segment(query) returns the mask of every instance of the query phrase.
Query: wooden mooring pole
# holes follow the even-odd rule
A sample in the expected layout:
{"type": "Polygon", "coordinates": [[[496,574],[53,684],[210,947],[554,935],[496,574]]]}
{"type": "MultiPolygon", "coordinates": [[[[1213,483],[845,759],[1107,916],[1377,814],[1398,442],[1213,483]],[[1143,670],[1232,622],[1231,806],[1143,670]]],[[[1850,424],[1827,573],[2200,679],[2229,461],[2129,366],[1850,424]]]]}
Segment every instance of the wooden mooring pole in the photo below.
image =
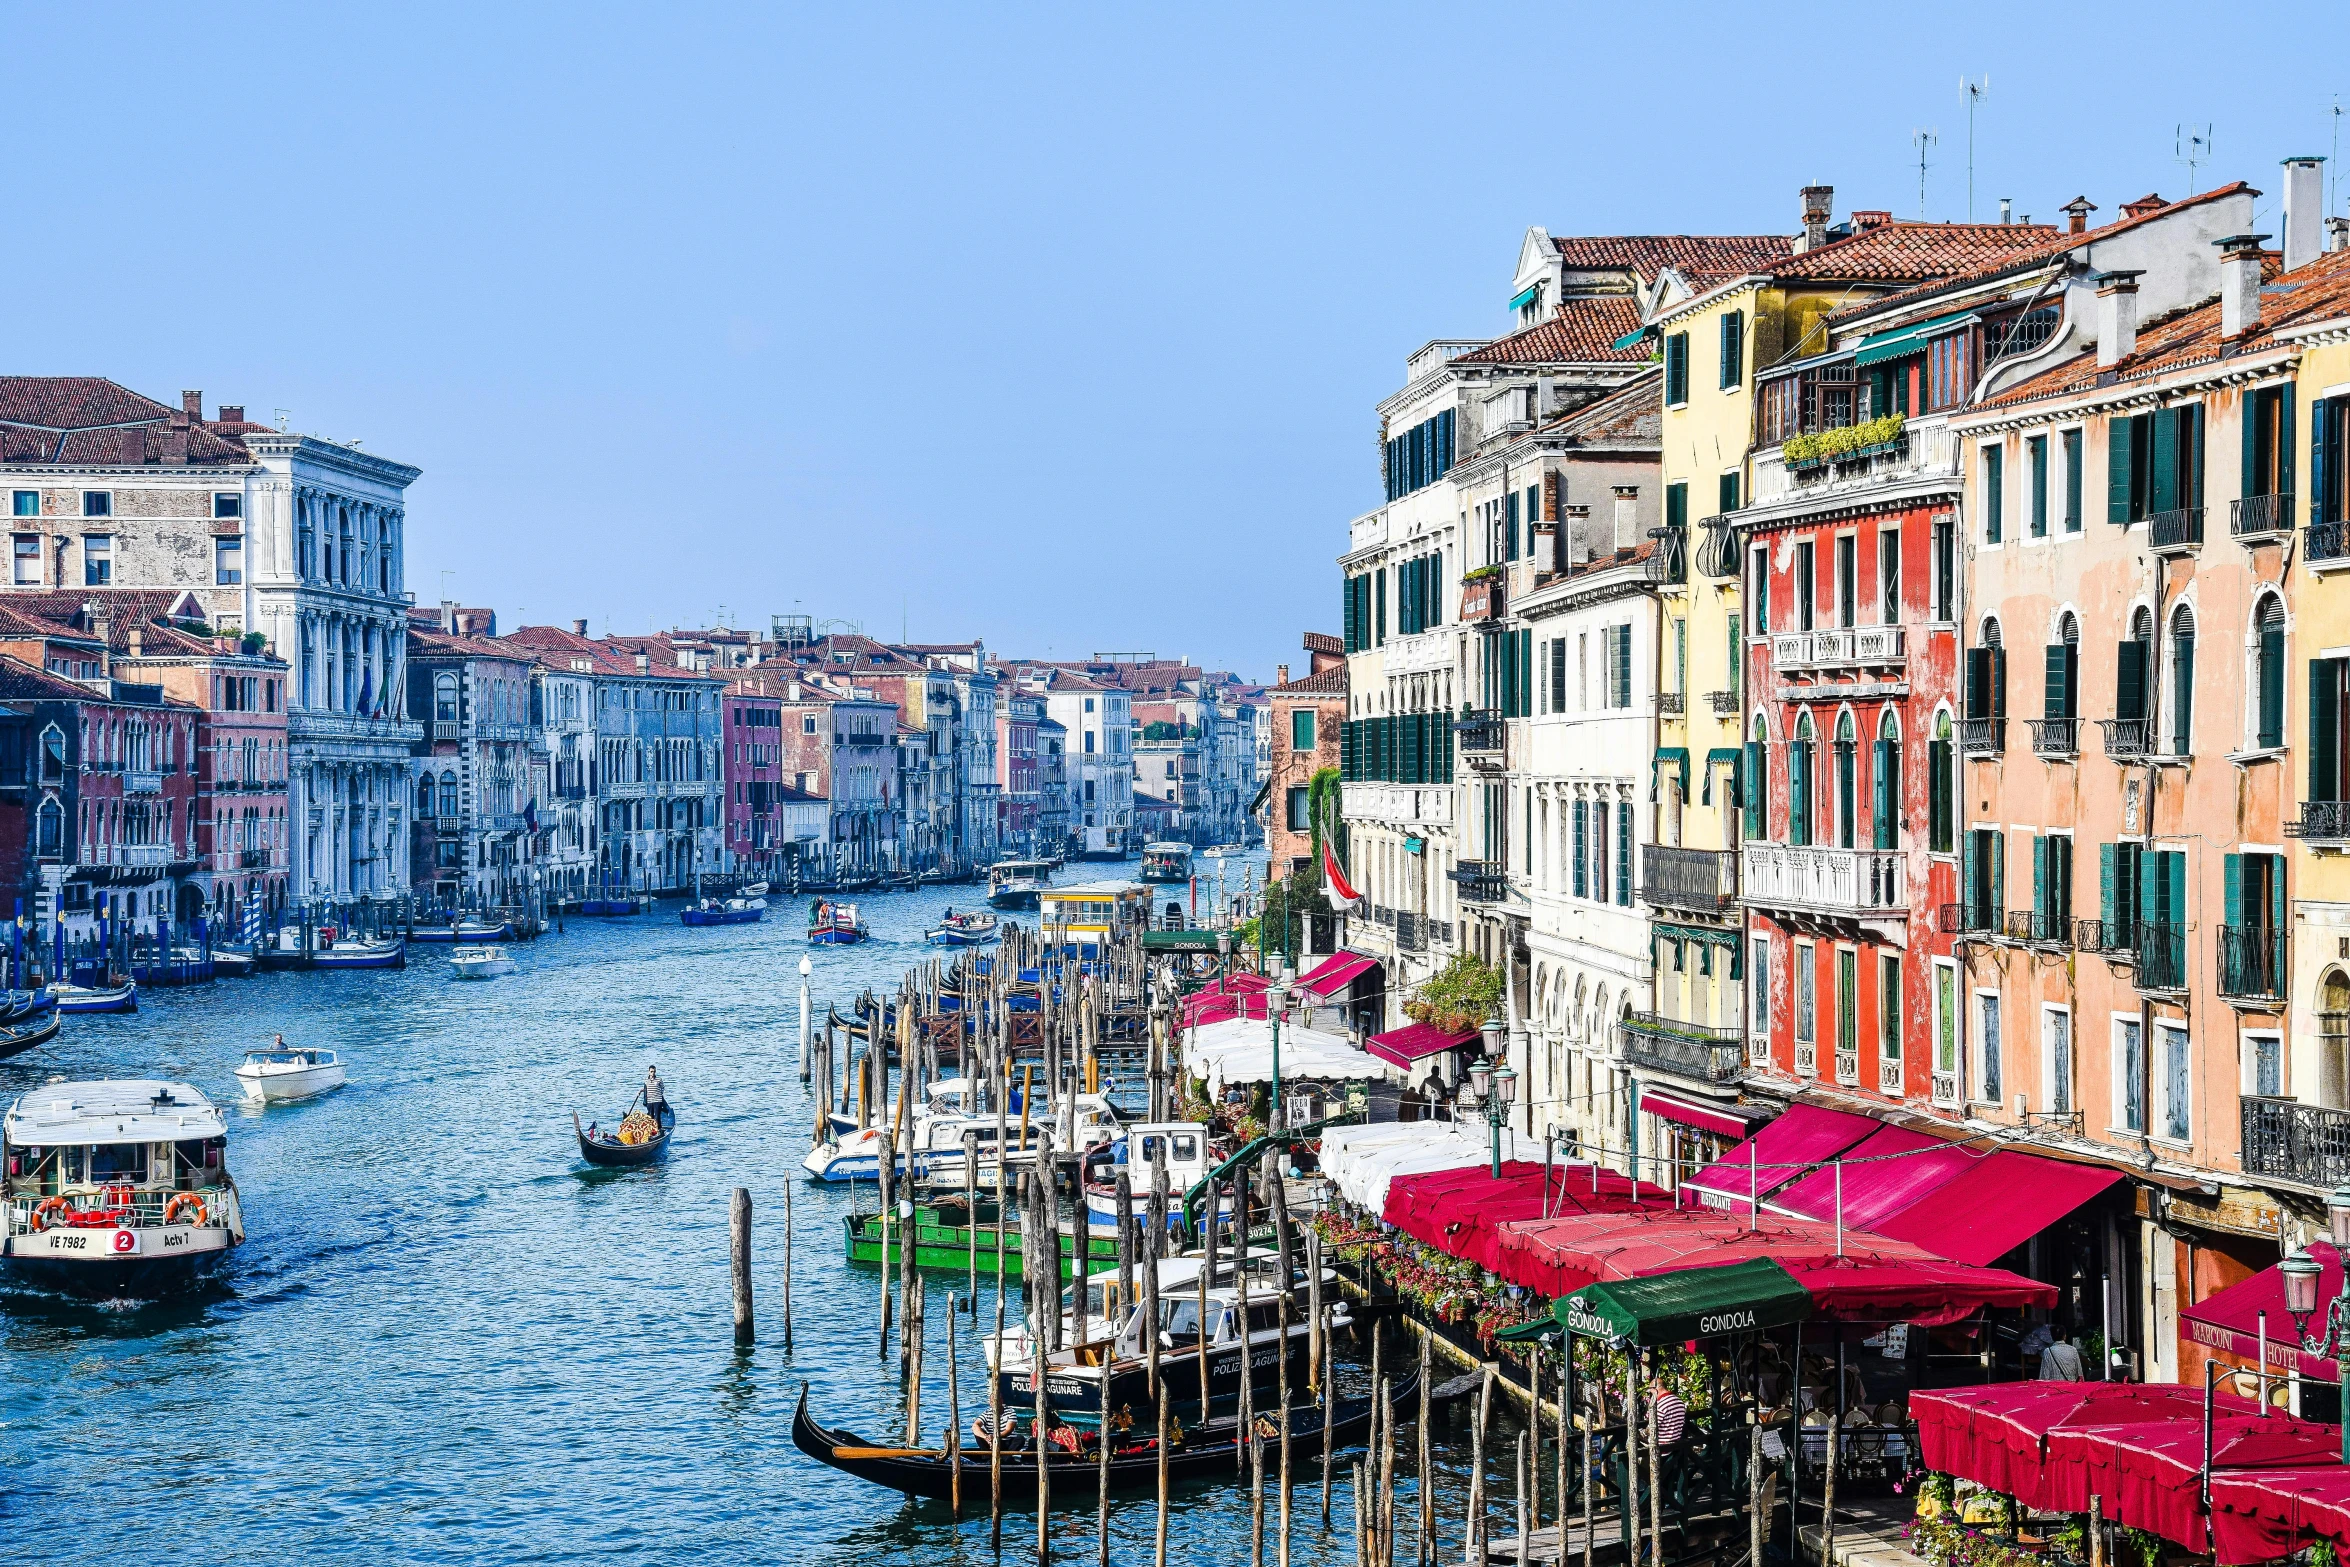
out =
{"type": "Polygon", "coordinates": [[[738,1345],[751,1342],[754,1336],[753,1289],[751,1266],[751,1239],[752,1205],[748,1188],[736,1187],[731,1195],[730,1234],[732,1261],[734,1337],[738,1345]]]}
{"type": "Polygon", "coordinates": [[[789,1353],[793,1346],[792,1282],[793,1260],[793,1182],[787,1179],[784,1186],[784,1255],[782,1305],[784,1350],[789,1353]]]}

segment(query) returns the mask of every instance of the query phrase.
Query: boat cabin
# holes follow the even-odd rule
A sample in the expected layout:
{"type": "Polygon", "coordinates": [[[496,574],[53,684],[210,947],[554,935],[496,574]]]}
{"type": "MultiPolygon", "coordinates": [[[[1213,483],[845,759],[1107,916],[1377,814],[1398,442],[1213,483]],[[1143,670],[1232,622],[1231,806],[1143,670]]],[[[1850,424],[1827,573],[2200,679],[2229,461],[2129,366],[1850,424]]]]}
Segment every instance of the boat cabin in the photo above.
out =
{"type": "Polygon", "coordinates": [[[1187,843],[1167,841],[1145,843],[1142,854],[1141,873],[1144,880],[1169,883],[1187,881],[1192,873],[1192,847],[1187,843]]]}
{"type": "Polygon", "coordinates": [[[1132,930],[1147,930],[1150,913],[1150,893],[1146,887],[1129,882],[1100,882],[1067,887],[1041,889],[1038,894],[1039,924],[1048,936],[1058,928],[1063,932],[1063,955],[1088,960],[1104,957],[1113,939],[1132,930]]]}
{"type": "Polygon", "coordinates": [[[147,1080],[58,1083],[29,1090],[10,1107],[0,1128],[0,1191],[5,1193],[8,1234],[15,1235],[104,1213],[108,1227],[161,1226],[170,1199],[177,1193],[208,1194],[229,1184],[225,1163],[226,1126],[220,1112],[192,1085],[147,1080]],[[37,1222],[34,1212],[47,1204],[50,1212],[37,1222]]]}

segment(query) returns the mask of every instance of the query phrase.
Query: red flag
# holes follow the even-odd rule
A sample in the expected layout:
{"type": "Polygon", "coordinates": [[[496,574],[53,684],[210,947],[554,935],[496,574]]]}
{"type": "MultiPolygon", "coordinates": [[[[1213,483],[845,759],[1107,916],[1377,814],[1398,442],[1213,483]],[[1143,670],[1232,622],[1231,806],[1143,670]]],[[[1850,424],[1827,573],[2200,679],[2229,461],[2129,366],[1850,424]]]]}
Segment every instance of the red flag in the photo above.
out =
{"type": "Polygon", "coordinates": [[[1334,842],[1326,837],[1323,846],[1324,896],[1334,909],[1350,909],[1361,901],[1361,896],[1346,879],[1335,852],[1334,842]]]}

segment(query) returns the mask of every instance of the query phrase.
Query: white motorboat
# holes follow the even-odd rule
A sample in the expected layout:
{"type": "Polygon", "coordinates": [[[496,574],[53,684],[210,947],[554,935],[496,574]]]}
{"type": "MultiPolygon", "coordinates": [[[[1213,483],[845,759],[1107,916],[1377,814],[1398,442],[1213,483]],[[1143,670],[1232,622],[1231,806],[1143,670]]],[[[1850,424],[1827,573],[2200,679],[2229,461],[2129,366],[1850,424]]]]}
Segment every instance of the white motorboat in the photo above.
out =
{"type": "Polygon", "coordinates": [[[344,1085],[345,1071],[334,1050],[288,1047],[281,1043],[248,1051],[244,1061],[235,1071],[248,1099],[266,1103],[310,1098],[344,1085]]]}
{"type": "Polygon", "coordinates": [[[51,1084],[27,1090],[8,1110],[0,1129],[0,1253],[11,1273],[32,1283],[95,1298],[146,1297],[185,1285],[219,1265],[245,1235],[238,1192],[226,1169],[224,1118],[199,1090],[182,1082],[102,1080],[51,1084]]]}
{"type": "Polygon", "coordinates": [[[770,883],[766,881],[756,881],[743,886],[736,895],[739,899],[750,900],[765,900],[771,893],[770,883]]]}
{"type": "Polygon", "coordinates": [[[451,976],[461,980],[482,980],[516,972],[516,964],[503,946],[462,946],[452,949],[450,960],[451,976]]]}

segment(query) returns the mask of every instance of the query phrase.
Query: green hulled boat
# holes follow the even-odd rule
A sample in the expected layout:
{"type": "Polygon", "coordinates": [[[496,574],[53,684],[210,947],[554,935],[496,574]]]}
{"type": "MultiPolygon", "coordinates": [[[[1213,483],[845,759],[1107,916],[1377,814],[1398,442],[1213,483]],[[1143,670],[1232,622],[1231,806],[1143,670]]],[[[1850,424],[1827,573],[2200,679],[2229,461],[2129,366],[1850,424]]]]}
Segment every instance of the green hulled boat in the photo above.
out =
{"type": "MultiPolygon", "coordinates": [[[[970,1263],[970,1230],[964,1224],[940,1222],[937,1210],[927,1205],[917,1208],[914,1239],[916,1268],[961,1273],[970,1263]]],[[[904,1227],[893,1221],[889,1227],[885,1253],[880,1216],[871,1212],[843,1217],[848,1262],[874,1266],[898,1266],[904,1227]]],[[[996,1235],[992,1212],[984,1211],[977,1238],[978,1268],[983,1275],[992,1276],[996,1268],[996,1235]]],[[[1117,1256],[1115,1235],[1088,1235],[1090,1273],[1115,1267],[1117,1256]]],[[[1016,1223],[1007,1223],[1002,1236],[1006,1277],[1018,1277],[1022,1270],[1021,1233],[1016,1223]]],[[[1063,1231],[1060,1277],[1067,1282],[1077,1276],[1071,1237],[1063,1231]]],[[[953,1211],[960,1218],[960,1204],[953,1211]]]]}

